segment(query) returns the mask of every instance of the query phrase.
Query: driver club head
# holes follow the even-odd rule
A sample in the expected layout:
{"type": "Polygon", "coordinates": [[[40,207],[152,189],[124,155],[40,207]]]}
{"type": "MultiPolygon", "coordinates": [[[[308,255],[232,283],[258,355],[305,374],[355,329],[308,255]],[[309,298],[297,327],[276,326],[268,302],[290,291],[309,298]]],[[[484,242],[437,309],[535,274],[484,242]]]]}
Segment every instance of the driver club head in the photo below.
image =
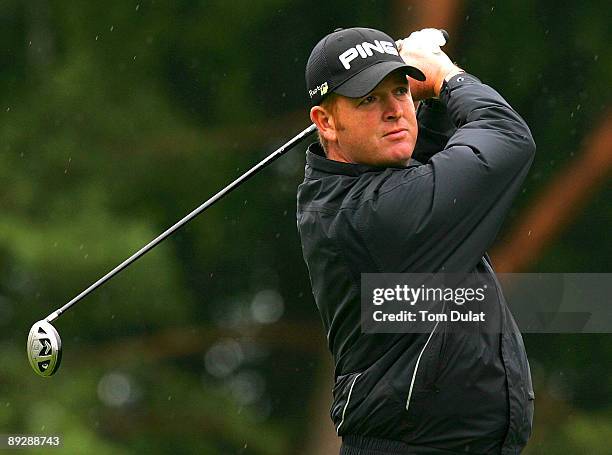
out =
{"type": "Polygon", "coordinates": [[[51,376],[58,370],[61,360],[62,348],[60,336],[54,327],[47,320],[42,320],[35,323],[30,330],[27,343],[27,351],[29,362],[36,374],[42,377],[47,377],[51,376]]]}

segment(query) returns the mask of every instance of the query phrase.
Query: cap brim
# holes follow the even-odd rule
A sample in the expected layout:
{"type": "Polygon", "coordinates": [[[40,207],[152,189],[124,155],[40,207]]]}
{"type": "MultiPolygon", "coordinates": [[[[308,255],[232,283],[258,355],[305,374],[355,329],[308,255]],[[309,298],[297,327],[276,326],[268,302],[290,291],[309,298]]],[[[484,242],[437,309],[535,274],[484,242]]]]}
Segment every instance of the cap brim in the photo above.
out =
{"type": "Polygon", "coordinates": [[[418,69],[409,65],[400,62],[390,61],[381,61],[366,68],[333,90],[334,92],[347,97],[357,98],[364,96],[370,92],[388,75],[395,70],[404,69],[405,74],[417,80],[422,81],[426,79],[425,75],[418,69]]]}

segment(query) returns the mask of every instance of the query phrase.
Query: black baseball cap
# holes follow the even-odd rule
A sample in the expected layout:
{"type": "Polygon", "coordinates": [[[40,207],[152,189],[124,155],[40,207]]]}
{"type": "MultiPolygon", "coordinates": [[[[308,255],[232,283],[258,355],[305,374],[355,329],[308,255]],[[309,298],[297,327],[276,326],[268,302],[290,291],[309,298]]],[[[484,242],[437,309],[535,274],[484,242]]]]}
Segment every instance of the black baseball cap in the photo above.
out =
{"type": "Polygon", "coordinates": [[[348,97],[356,98],[364,96],[371,91],[391,72],[400,69],[404,69],[407,75],[419,81],[425,81],[425,75],[418,69],[405,63],[400,55],[393,39],[385,33],[374,29],[357,27],[346,29],[337,29],[332,33],[323,38],[313,49],[308,60],[306,68],[306,84],[309,97],[313,106],[321,103],[324,98],[332,92],[348,97]]]}

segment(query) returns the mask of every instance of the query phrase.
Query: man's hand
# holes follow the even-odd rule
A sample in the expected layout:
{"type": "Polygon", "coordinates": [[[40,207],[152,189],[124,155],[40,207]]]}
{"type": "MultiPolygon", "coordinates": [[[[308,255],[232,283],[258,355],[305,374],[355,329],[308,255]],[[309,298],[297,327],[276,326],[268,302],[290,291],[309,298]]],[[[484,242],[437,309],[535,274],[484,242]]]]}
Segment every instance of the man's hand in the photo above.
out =
{"type": "Polygon", "coordinates": [[[412,33],[408,38],[396,41],[401,56],[406,63],[419,69],[425,74],[426,80],[422,82],[409,78],[410,87],[413,100],[418,101],[429,98],[438,97],[445,78],[449,78],[463,70],[456,66],[440,48],[447,42],[440,30],[429,28],[412,33]]]}

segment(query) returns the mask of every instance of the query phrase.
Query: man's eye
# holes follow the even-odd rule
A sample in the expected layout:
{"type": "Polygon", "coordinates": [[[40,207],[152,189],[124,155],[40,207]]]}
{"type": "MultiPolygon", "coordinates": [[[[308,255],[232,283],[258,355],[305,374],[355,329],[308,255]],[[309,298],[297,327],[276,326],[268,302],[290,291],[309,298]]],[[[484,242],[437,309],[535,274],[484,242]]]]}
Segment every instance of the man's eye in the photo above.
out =
{"type": "Polygon", "coordinates": [[[404,95],[409,93],[409,88],[407,87],[400,87],[397,89],[397,93],[401,95],[404,95]]]}
{"type": "Polygon", "coordinates": [[[372,103],[375,99],[375,96],[371,95],[370,95],[363,98],[360,104],[368,104],[372,103]]]}

